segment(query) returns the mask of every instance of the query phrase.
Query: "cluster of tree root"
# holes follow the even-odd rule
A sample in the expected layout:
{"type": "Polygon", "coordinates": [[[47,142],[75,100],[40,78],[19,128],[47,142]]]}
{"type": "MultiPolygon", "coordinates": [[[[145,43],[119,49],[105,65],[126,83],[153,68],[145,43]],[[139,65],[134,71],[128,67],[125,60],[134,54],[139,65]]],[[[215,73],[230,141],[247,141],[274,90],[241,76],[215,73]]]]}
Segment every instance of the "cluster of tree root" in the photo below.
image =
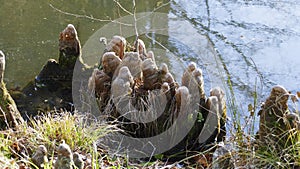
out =
{"type": "MultiPolygon", "coordinates": [[[[224,91],[219,86],[210,90],[210,95],[207,97],[205,93],[202,71],[194,62],[189,63],[181,79],[181,84],[175,81],[172,74],[169,70],[167,64],[163,63],[158,67],[156,63],[154,53],[147,50],[142,40],[138,39],[133,43],[133,47],[128,47],[126,39],[120,36],[114,36],[108,44],[107,44],[100,62],[101,67],[94,69],[89,81],[88,87],[96,95],[99,107],[101,113],[108,113],[112,119],[117,119],[121,126],[129,135],[139,138],[151,137],[160,134],[175,125],[179,123],[181,127],[191,126],[186,135],[176,147],[176,151],[187,150],[197,150],[201,149],[207,145],[224,140],[226,133],[226,104],[224,91]],[[211,125],[205,128],[204,124],[211,125]]],[[[170,137],[177,134],[175,133],[170,133],[170,137]]],[[[184,129],[178,128],[178,132],[184,129]]]]}
{"type": "MultiPolygon", "coordinates": [[[[138,138],[145,138],[161,134],[174,125],[178,125],[177,131],[183,130],[184,126],[192,126],[185,135],[167,154],[180,151],[201,151],[214,144],[225,140],[226,134],[226,103],[224,91],[219,87],[211,89],[209,95],[205,94],[203,77],[201,69],[193,62],[189,63],[181,78],[181,83],[175,81],[165,62],[158,66],[153,52],[147,50],[143,41],[137,38],[131,47],[124,37],[115,36],[107,43],[98,67],[93,70],[88,82],[88,88],[95,95],[101,113],[110,115],[108,121],[115,122],[130,136],[138,138]]],[[[0,51],[0,96],[0,125],[1,129],[13,128],[24,122],[25,114],[31,116],[54,109],[64,108],[64,110],[71,110],[69,103],[72,103],[72,73],[75,65],[81,54],[81,48],[75,27],[70,24],[60,33],[59,42],[59,61],[50,59],[33,81],[16,94],[12,94],[16,102],[16,104],[8,92],[3,81],[3,75],[5,68],[5,58],[4,53],[0,51]]],[[[282,86],[275,86],[259,111],[260,121],[257,143],[261,146],[272,145],[279,151],[298,141],[295,135],[299,131],[300,125],[299,115],[290,112],[287,103],[289,98],[297,101],[297,96],[290,93],[282,86]]],[[[173,130],[170,136],[176,135],[173,130]]]]}

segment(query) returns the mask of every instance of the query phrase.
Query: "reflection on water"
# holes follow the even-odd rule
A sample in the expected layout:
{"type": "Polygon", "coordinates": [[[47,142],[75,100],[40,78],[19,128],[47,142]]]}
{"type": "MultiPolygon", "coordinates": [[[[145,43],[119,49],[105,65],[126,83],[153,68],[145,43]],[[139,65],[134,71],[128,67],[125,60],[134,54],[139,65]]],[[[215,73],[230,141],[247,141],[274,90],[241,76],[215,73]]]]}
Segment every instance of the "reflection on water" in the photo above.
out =
{"type": "Polygon", "coordinates": [[[235,92],[236,98],[240,99],[240,106],[245,112],[248,104],[244,104],[245,102],[250,103],[253,98],[252,94],[258,89],[260,93],[261,98],[264,99],[273,85],[280,84],[295,93],[298,89],[300,81],[300,69],[296,65],[300,62],[297,56],[299,49],[300,35],[299,37],[300,2],[295,0],[287,1],[269,1],[265,0],[255,1],[235,1],[231,0],[223,1],[216,0],[204,1],[200,3],[197,1],[193,0],[188,3],[182,0],[176,0],[172,7],[172,11],[178,16],[190,21],[198,31],[206,34],[214,44],[221,59],[224,63],[224,68],[230,76],[235,92]]]}
{"type": "MultiPolygon", "coordinates": [[[[167,4],[167,0],[137,1],[137,12],[157,11],[168,13],[168,19],[163,27],[167,29],[169,37],[160,37],[156,31],[151,30],[151,18],[145,19],[149,26],[145,28],[150,32],[141,36],[149,48],[159,48],[165,52],[158,54],[167,56],[161,58],[161,62],[168,62],[175,75],[181,74],[182,69],[177,69],[191,61],[197,62],[204,70],[207,91],[216,84],[225,84],[229,78],[233,87],[235,97],[238,101],[236,106],[246,113],[248,103],[253,103],[253,95],[255,91],[259,91],[259,97],[264,99],[273,85],[280,84],[293,92],[297,91],[300,84],[299,68],[300,60],[297,55],[300,51],[300,27],[299,23],[300,15],[300,4],[299,0],[279,1],[260,0],[256,1],[232,0],[206,0],[202,1],[192,0],[188,1],[182,0],[174,0],[167,4]],[[171,55],[163,48],[169,48],[171,55]]],[[[47,0],[39,1],[12,0],[3,2],[0,8],[0,47],[7,55],[7,62],[6,81],[9,87],[23,86],[38,73],[43,64],[50,58],[57,58],[58,54],[57,48],[58,34],[68,23],[73,23],[78,31],[81,43],[85,44],[91,35],[107,23],[88,18],[115,19],[129,14],[122,9],[112,0],[72,1],[47,0]],[[49,4],[62,11],[80,15],[72,16],[53,9],[49,4]]],[[[132,10],[132,1],[126,0],[120,2],[130,13],[132,10]]],[[[120,25],[115,33],[122,35],[125,26],[120,25]]],[[[94,60],[100,59],[96,49],[94,60]]],[[[95,41],[95,48],[101,48],[99,43],[95,41]]]]}
{"type": "MultiPolygon", "coordinates": [[[[43,64],[50,58],[58,59],[58,36],[60,31],[65,28],[67,24],[71,23],[76,27],[82,44],[96,31],[104,25],[108,23],[108,21],[101,22],[96,20],[88,19],[89,18],[99,18],[105,20],[112,20],[128,14],[119,7],[111,0],[88,0],[90,1],[82,0],[69,0],[65,1],[57,0],[45,0],[39,1],[29,0],[13,0],[9,1],[1,1],[0,12],[0,49],[6,53],[7,57],[7,67],[5,79],[9,88],[21,87],[27,84],[29,80],[34,78],[34,77],[40,70],[43,64]],[[53,9],[50,4],[58,9],[69,13],[82,15],[71,16],[53,9]],[[84,14],[88,17],[83,17],[84,14]]],[[[137,2],[137,12],[144,11],[151,11],[165,3],[165,0],[154,0],[156,1],[148,0],[150,1],[137,2]]],[[[122,5],[131,12],[132,10],[132,0],[122,0],[122,5]]],[[[167,12],[169,8],[161,8],[159,9],[167,12]]]]}

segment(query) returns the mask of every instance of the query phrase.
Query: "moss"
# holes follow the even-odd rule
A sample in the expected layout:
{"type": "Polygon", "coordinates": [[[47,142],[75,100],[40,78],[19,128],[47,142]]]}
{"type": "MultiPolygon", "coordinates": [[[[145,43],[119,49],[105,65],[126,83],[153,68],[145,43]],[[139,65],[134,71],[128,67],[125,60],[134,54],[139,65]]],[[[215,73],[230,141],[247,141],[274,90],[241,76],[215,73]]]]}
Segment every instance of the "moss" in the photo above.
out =
{"type": "Polygon", "coordinates": [[[0,101],[1,113],[2,113],[0,117],[0,129],[8,128],[11,127],[15,127],[19,124],[23,122],[24,122],[23,119],[20,114],[14,101],[10,95],[3,81],[1,81],[0,86],[0,101]]]}

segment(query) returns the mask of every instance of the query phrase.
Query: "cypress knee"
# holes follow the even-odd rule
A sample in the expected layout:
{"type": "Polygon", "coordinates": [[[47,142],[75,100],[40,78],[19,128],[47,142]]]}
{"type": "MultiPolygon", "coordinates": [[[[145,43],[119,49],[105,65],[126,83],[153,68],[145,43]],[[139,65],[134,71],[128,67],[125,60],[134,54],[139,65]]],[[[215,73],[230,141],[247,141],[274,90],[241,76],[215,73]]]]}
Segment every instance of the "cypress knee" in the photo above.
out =
{"type": "Polygon", "coordinates": [[[5,68],[5,57],[4,53],[0,50],[0,93],[1,97],[0,102],[0,129],[4,129],[8,128],[15,127],[20,124],[24,122],[24,121],[19,112],[15,103],[10,94],[9,94],[4,82],[3,79],[5,68]]]}

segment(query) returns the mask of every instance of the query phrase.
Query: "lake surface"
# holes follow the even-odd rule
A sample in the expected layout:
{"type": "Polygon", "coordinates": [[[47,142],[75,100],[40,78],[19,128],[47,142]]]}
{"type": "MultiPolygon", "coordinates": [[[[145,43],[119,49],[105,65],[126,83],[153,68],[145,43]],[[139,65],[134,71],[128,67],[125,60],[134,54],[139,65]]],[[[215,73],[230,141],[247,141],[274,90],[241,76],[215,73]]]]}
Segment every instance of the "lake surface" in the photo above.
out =
{"type": "MultiPolygon", "coordinates": [[[[156,55],[160,55],[157,62],[167,62],[178,82],[185,66],[191,61],[196,62],[203,70],[205,81],[206,94],[213,87],[219,85],[226,89],[228,104],[235,100],[235,106],[241,113],[241,117],[248,116],[248,104],[254,102],[254,93],[258,92],[258,100],[257,105],[267,97],[272,86],[279,84],[284,86],[293,93],[299,91],[300,83],[300,1],[296,0],[257,0],[253,1],[245,0],[175,0],[171,1],[163,0],[136,1],[136,12],[163,12],[166,16],[165,21],[158,26],[154,24],[150,18],[144,17],[145,23],[141,26],[147,31],[140,37],[146,42],[146,46],[154,50],[156,55]],[[166,30],[165,34],[159,33],[160,29],[166,30]]],[[[44,63],[51,58],[58,59],[58,42],[59,32],[65,28],[67,24],[72,23],[76,28],[84,50],[91,48],[90,55],[83,53],[83,58],[88,64],[93,65],[98,62],[103,48],[99,42],[94,42],[90,39],[100,29],[112,22],[99,20],[113,20],[124,17],[134,18],[128,14],[133,11],[132,1],[124,0],[119,1],[122,7],[112,0],[67,1],[51,0],[36,1],[18,0],[5,1],[0,0],[0,49],[4,51],[7,57],[5,80],[9,88],[23,87],[37,75],[44,63]]],[[[126,24],[120,22],[114,34],[125,35],[126,24]]],[[[111,38],[111,35],[104,35],[107,39],[111,38]]]]}

